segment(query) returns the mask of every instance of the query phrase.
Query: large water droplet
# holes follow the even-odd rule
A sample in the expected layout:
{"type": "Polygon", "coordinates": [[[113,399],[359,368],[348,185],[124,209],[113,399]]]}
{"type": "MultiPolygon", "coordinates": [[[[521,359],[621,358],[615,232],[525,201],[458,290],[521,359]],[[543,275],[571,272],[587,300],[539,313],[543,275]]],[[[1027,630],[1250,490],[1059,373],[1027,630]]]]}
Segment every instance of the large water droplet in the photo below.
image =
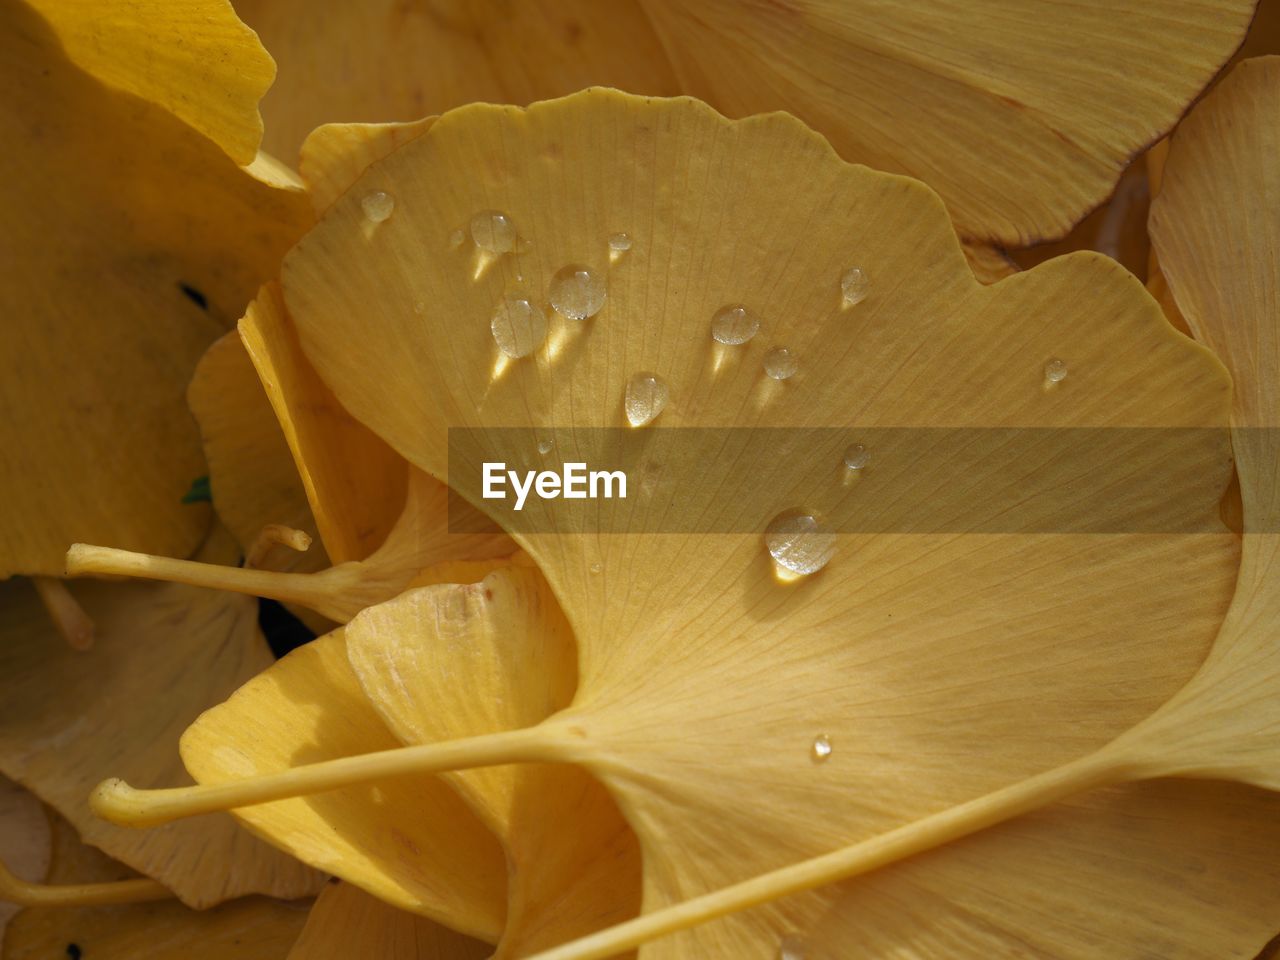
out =
{"type": "Polygon", "coordinates": [[[366,219],[373,223],[380,223],[386,220],[392,215],[395,205],[394,197],[382,191],[375,191],[365,195],[361,200],[362,211],[366,219]]]}
{"type": "Polygon", "coordinates": [[[630,250],[633,242],[627,233],[623,232],[613,234],[609,237],[608,244],[611,251],[615,253],[624,253],[630,250]]]}
{"type": "Polygon", "coordinates": [[[644,426],[656,419],[666,406],[669,398],[669,388],[664,380],[652,373],[641,372],[632,376],[626,384],[624,403],[626,416],[632,428],[644,426]]]}
{"type": "Polygon", "coordinates": [[[816,763],[823,763],[831,756],[833,748],[830,740],[827,735],[823,734],[816,737],[812,743],[811,752],[811,758],[816,763]]]}
{"type": "Polygon", "coordinates": [[[711,331],[713,339],[725,345],[740,345],[752,339],[758,331],[760,324],[760,319],[743,305],[730,305],[720,309],[713,317],[711,331]]]}
{"type": "Polygon", "coordinates": [[[789,350],[784,347],[778,347],[768,352],[763,359],[763,367],[766,374],[770,377],[777,380],[784,380],[794,376],[798,368],[797,362],[789,350]]]}
{"type": "Polygon", "coordinates": [[[470,220],[470,232],[472,240],[479,249],[492,254],[501,254],[509,252],[514,249],[517,237],[515,228],[510,219],[503,213],[491,210],[478,213],[470,220]]]}
{"type": "Polygon", "coordinates": [[[774,519],[765,530],[765,542],[770,554],[778,565],[793,573],[807,575],[817,572],[827,565],[835,551],[836,537],[827,524],[812,514],[793,512],[787,512],[774,519]]]}
{"type": "Polygon", "coordinates": [[[537,449],[539,454],[546,455],[550,453],[554,445],[550,439],[542,439],[537,442],[537,449]]]}
{"type": "Polygon", "coordinates": [[[851,307],[863,301],[869,293],[870,282],[863,270],[858,267],[851,267],[842,275],[841,282],[842,297],[844,306],[851,307]]]}
{"type": "Polygon", "coordinates": [[[604,277],[581,265],[570,265],[559,270],[552,278],[549,290],[549,298],[555,310],[569,319],[584,320],[593,316],[603,307],[606,297],[606,285],[604,277]]]}
{"type": "Polygon", "coordinates": [[[779,943],[778,960],[808,960],[808,944],[801,938],[794,935],[788,935],[781,938],[779,943]]]}
{"type": "Polygon", "coordinates": [[[1044,375],[1047,382],[1054,383],[1058,383],[1065,379],[1068,373],[1066,362],[1055,358],[1048,361],[1045,365],[1044,370],[1044,375]]]}
{"type": "Polygon", "coordinates": [[[863,444],[853,444],[848,447],[845,452],[843,458],[845,466],[850,470],[860,470],[866,466],[869,461],[870,453],[863,444]]]}
{"type": "Polygon", "coordinates": [[[499,348],[506,356],[517,359],[530,355],[545,341],[547,334],[547,322],[542,310],[532,304],[526,298],[508,294],[496,307],[491,319],[491,332],[499,348]]]}

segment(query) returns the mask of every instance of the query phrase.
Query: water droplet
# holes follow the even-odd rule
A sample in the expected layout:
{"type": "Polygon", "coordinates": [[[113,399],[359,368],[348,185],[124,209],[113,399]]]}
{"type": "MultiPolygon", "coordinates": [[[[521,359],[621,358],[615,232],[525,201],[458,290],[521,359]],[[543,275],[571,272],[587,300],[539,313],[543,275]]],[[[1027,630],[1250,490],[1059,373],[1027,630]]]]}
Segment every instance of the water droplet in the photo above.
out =
{"type": "Polygon", "coordinates": [[[610,250],[616,253],[624,253],[630,250],[632,245],[632,241],[628,234],[622,232],[613,234],[609,238],[608,243],[610,250]]]}
{"type": "Polygon", "coordinates": [[[414,304],[413,311],[415,315],[424,315],[426,311],[426,307],[424,301],[416,301],[414,304]]]}
{"type": "Polygon", "coordinates": [[[1044,370],[1044,375],[1047,382],[1054,383],[1062,382],[1067,375],[1067,366],[1065,362],[1055,358],[1048,361],[1045,365],[1044,370]]]}
{"type": "Polygon", "coordinates": [[[460,229],[453,230],[449,237],[449,242],[452,248],[459,248],[463,243],[465,239],[464,231],[460,229]]]}
{"type": "Polygon", "coordinates": [[[658,417],[665,407],[669,398],[669,388],[665,381],[655,374],[642,372],[632,376],[626,384],[624,402],[625,413],[629,423],[634,428],[645,426],[658,417]]]}
{"type": "Polygon", "coordinates": [[[731,305],[722,308],[713,317],[711,331],[713,339],[725,345],[737,345],[745,343],[753,338],[759,330],[760,318],[741,305],[731,305]]]}
{"type": "Polygon", "coordinates": [[[794,357],[787,348],[779,347],[768,352],[763,359],[764,372],[770,377],[777,380],[784,380],[790,378],[797,372],[798,366],[794,357]]]}
{"type": "Polygon", "coordinates": [[[394,211],[395,201],[391,195],[381,191],[375,191],[365,195],[360,202],[365,218],[372,223],[380,223],[388,219],[394,211]]]}
{"type": "Polygon", "coordinates": [[[816,737],[813,742],[811,750],[811,757],[814,763],[823,763],[830,757],[833,749],[831,742],[827,735],[823,734],[816,737]]]}
{"type": "Polygon", "coordinates": [[[863,301],[868,296],[870,283],[863,270],[858,267],[851,267],[842,275],[841,284],[843,303],[845,307],[851,307],[863,301]]]}
{"type": "Polygon", "coordinates": [[[601,573],[602,569],[602,564],[599,562],[594,562],[590,564],[589,570],[593,574],[597,574],[601,573]]]}
{"type": "Polygon", "coordinates": [[[606,286],[604,277],[581,265],[569,265],[556,272],[550,283],[549,296],[552,305],[557,312],[570,319],[584,320],[598,314],[606,299],[606,286]]]}
{"type": "Polygon", "coordinates": [[[807,575],[817,572],[827,565],[835,552],[836,536],[823,521],[811,514],[787,512],[777,517],[766,527],[765,542],[770,554],[778,565],[793,573],[807,575]]]}
{"type": "Polygon", "coordinates": [[[779,943],[778,960],[807,960],[808,954],[808,945],[803,939],[794,935],[788,935],[781,938],[779,943]]]}
{"type": "Polygon", "coordinates": [[[550,439],[544,439],[537,442],[537,449],[540,454],[545,455],[550,453],[554,445],[550,439]]]}
{"type": "Polygon", "coordinates": [[[843,458],[845,466],[850,470],[860,470],[866,466],[871,455],[863,444],[853,444],[848,447],[845,452],[843,458]]]}
{"type": "Polygon", "coordinates": [[[516,230],[509,217],[500,212],[490,210],[478,213],[470,220],[470,232],[472,240],[479,249],[492,254],[501,254],[509,252],[516,246],[516,230]]]}
{"type": "Polygon", "coordinates": [[[506,356],[517,359],[531,355],[547,338],[547,322],[544,313],[525,298],[515,295],[507,295],[496,307],[491,319],[491,332],[499,348],[506,356]]]}

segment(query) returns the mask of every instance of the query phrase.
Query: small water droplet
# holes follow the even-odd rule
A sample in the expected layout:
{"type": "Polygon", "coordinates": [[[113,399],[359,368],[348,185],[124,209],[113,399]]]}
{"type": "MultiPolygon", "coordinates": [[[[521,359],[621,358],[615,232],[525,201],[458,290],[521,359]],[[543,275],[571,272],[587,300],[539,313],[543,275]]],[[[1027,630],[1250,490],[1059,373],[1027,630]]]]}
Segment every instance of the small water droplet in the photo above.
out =
{"type": "Polygon", "coordinates": [[[763,359],[764,372],[770,377],[777,380],[784,380],[794,376],[798,368],[797,362],[789,350],[784,347],[779,347],[768,352],[763,359]]]}
{"type": "Polygon", "coordinates": [[[625,413],[629,423],[634,428],[642,427],[650,423],[660,415],[669,400],[669,387],[663,379],[654,374],[642,372],[632,376],[626,384],[624,402],[625,413]]]}
{"type": "Polygon", "coordinates": [[[413,310],[414,314],[420,316],[425,314],[426,310],[425,303],[422,301],[417,301],[414,303],[413,310]]]}
{"type": "Polygon", "coordinates": [[[779,943],[778,960],[807,960],[808,954],[808,944],[801,938],[794,935],[788,935],[781,938],[779,943]]]}
{"type": "Polygon", "coordinates": [[[845,452],[843,458],[845,466],[850,470],[860,470],[866,466],[871,455],[863,444],[853,444],[848,447],[845,452]]]}
{"type": "Polygon", "coordinates": [[[545,455],[550,453],[554,445],[550,439],[544,439],[537,442],[537,449],[540,454],[545,455]]]}
{"type": "Polygon", "coordinates": [[[624,253],[630,250],[633,242],[627,233],[623,232],[613,234],[609,238],[608,243],[610,250],[616,253],[624,253]]]}
{"type": "Polygon", "coordinates": [[[718,342],[728,345],[737,345],[745,343],[752,339],[758,331],[760,324],[759,317],[741,305],[730,305],[722,308],[714,315],[711,328],[712,337],[718,342]]]}
{"type": "Polygon", "coordinates": [[[1055,358],[1048,361],[1045,365],[1044,370],[1044,375],[1047,382],[1054,383],[1062,382],[1067,375],[1067,366],[1065,362],[1055,358]]]}
{"type": "Polygon", "coordinates": [[[811,754],[812,760],[816,763],[823,763],[830,757],[833,749],[830,739],[827,735],[823,734],[816,737],[813,742],[811,750],[811,754]]]}
{"type": "Polygon", "coordinates": [[[870,283],[863,270],[858,267],[851,267],[841,276],[841,288],[844,307],[851,307],[863,301],[868,296],[870,283]]]}
{"type": "Polygon", "coordinates": [[[777,516],[766,528],[765,541],[769,552],[778,565],[796,574],[807,575],[817,572],[827,565],[835,552],[836,536],[822,520],[810,513],[788,512],[777,516]]]}
{"type": "Polygon", "coordinates": [[[499,348],[506,356],[517,359],[531,355],[547,338],[547,322],[544,313],[526,299],[517,295],[506,295],[496,308],[491,319],[491,332],[499,348]]]}
{"type": "Polygon", "coordinates": [[[450,246],[456,249],[462,245],[465,239],[465,235],[464,231],[460,229],[453,230],[449,237],[450,246]]]}
{"type": "Polygon", "coordinates": [[[592,574],[597,574],[601,573],[602,569],[602,564],[598,561],[590,564],[589,569],[592,574]]]}
{"type": "Polygon", "coordinates": [[[509,217],[501,212],[491,210],[478,213],[470,220],[470,232],[472,240],[479,249],[492,254],[504,254],[514,249],[516,241],[516,230],[509,217]]]}
{"type": "Polygon", "coordinates": [[[555,310],[569,319],[584,320],[593,316],[601,310],[606,298],[606,285],[604,277],[581,265],[570,265],[559,270],[550,281],[549,298],[555,310]]]}
{"type": "Polygon", "coordinates": [[[382,191],[375,191],[365,195],[360,202],[365,219],[373,223],[380,223],[388,219],[394,211],[395,201],[391,195],[382,191]]]}

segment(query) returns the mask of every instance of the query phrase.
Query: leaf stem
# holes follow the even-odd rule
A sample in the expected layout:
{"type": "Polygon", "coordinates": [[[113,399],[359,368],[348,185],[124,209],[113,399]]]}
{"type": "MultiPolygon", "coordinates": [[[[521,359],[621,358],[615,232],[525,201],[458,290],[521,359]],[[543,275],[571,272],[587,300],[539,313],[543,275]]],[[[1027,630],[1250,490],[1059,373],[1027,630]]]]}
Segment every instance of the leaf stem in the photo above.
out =
{"type": "Polygon", "coordinates": [[[321,574],[287,573],[219,565],[139,553],[113,548],[77,543],[68,550],[66,562],[68,576],[95,575],[121,576],[172,582],[274,599],[283,602],[300,604],[338,622],[346,622],[352,616],[348,606],[321,574]]]}
{"type": "Polygon", "coordinates": [[[1088,789],[1129,779],[1129,767],[1107,748],[1086,757],[836,851],[806,860],[659,910],[532,956],[529,960],[603,960],[636,948],[654,939],[793,894],[857,876],[939,846],[1088,789]]]}
{"type": "Polygon", "coordinates": [[[31,580],[46,610],[58,631],[72,649],[83,651],[90,649],[94,644],[95,624],[71,593],[65,581],[58,578],[43,576],[32,576],[31,580]]]}
{"type": "Polygon", "coordinates": [[[19,879],[0,861],[0,900],[15,903],[22,906],[88,906],[135,903],[172,899],[175,893],[149,877],[114,882],[62,885],[49,885],[32,883],[19,879]]]}
{"type": "Polygon", "coordinates": [[[99,817],[124,826],[151,826],[194,815],[227,810],[342,788],[398,776],[434,773],[524,762],[572,762],[568,746],[552,727],[539,726],[439,743],[409,746],[314,763],[256,777],[183,787],[149,790],[133,788],[120,779],[105,780],[96,787],[90,798],[90,807],[99,817]]]}

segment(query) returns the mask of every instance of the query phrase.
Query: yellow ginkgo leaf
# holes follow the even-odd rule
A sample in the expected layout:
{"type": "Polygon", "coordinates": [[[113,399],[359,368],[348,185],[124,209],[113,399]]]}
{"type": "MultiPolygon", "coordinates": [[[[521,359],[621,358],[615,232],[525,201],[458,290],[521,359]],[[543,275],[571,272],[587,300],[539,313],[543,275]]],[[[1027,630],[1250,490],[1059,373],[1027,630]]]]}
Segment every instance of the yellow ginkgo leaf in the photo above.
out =
{"type": "Polygon", "coordinates": [[[23,0],[49,20],[69,58],[81,69],[104,82],[164,108],[221,146],[238,163],[246,165],[254,160],[263,131],[257,104],[275,77],[274,62],[251,29],[238,19],[229,0],[192,0],[178,4],[163,0],[23,0]]]}
{"type": "MultiPolygon", "coordinates": [[[[231,330],[209,348],[198,365],[187,392],[188,405],[200,426],[212,500],[220,519],[240,544],[245,566],[285,572],[314,572],[330,566],[323,544],[315,542],[318,530],[292,452],[238,332],[231,330]]],[[[326,633],[335,625],[328,619],[296,604],[290,612],[301,619],[314,634],[326,633]]]]}
{"type": "Polygon", "coordinates": [[[206,818],[148,833],[114,828],[90,814],[86,799],[93,785],[109,771],[131,770],[136,778],[158,785],[184,775],[177,748],[180,732],[206,708],[222,700],[274,660],[256,625],[257,604],[246,598],[175,585],[75,584],[72,589],[98,626],[97,644],[90,651],[74,651],[58,641],[27,583],[16,580],[0,588],[0,772],[25,786],[68,818],[89,842],[169,887],[188,904],[199,908],[254,891],[293,898],[315,891],[319,879],[312,871],[248,834],[229,817],[206,818]]]}
{"type": "Polygon", "coordinates": [[[844,158],[922,178],[942,195],[962,235],[1018,246],[1059,237],[1111,192],[1124,167],[1145,146],[1166,132],[1242,41],[1256,5],[1248,0],[1127,0],[1121,3],[1048,2],[1012,7],[1002,0],[982,0],[961,6],[937,1],[901,4],[816,0],[785,4],[718,0],[691,6],[671,0],[644,0],[685,89],[734,117],[778,108],[795,114],[829,138],[844,158]]]}
{"type": "MultiPolygon", "coordinates": [[[[971,280],[937,199],[913,183],[841,165],[820,140],[781,117],[729,124],[694,104],[645,102],[600,91],[520,111],[478,107],[454,112],[371,168],[285,262],[284,290],[310,358],[348,408],[423,468],[450,475],[479,504],[479,460],[524,465],[537,458],[496,427],[563,430],[556,447],[586,461],[604,445],[590,431],[623,425],[624,388],[636,371],[655,371],[668,383],[667,426],[828,427],[811,447],[778,438],[779,449],[733,447],[724,473],[657,426],[632,435],[675,473],[680,502],[621,507],[607,536],[599,505],[575,513],[565,501],[530,499],[521,515],[500,512],[555,587],[581,646],[581,686],[574,706],[543,738],[595,770],[612,788],[645,849],[646,906],[689,895],[765,862],[781,864],[845,838],[865,836],[1071,758],[1123,730],[1170,695],[1200,660],[1225,606],[1235,555],[1226,535],[846,536],[827,568],[802,584],[778,584],[761,536],[772,517],[796,505],[875,512],[886,497],[910,497],[911,478],[895,470],[893,487],[839,484],[837,467],[851,427],[951,425],[1093,427],[1076,457],[1104,473],[1106,428],[1222,426],[1226,382],[1211,358],[1173,333],[1138,284],[1099,258],[1079,257],[983,290],[971,280]],[[607,282],[608,298],[589,323],[553,316],[548,348],[493,379],[489,316],[513,286],[554,305],[565,264],[584,264],[607,282]],[[529,243],[477,276],[466,251],[451,251],[448,232],[480,211],[499,210],[529,243]],[[750,305],[764,329],[715,373],[712,316],[733,301],[750,305]],[[357,194],[374,188],[395,196],[397,214],[370,236],[357,194]],[[656,524],[729,516],[731,533],[676,536],[656,524]],[[760,369],[771,348],[787,345],[800,371],[776,383],[760,369]],[[461,475],[445,428],[472,428],[471,475],[461,475]],[[843,307],[841,279],[854,264],[868,283],[863,302],[843,307]],[[625,230],[634,247],[606,272],[606,239],[625,230]],[[1044,389],[1044,364],[1065,356],[1070,372],[1058,389],[1044,389]],[[466,186],[444,195],[429,186],[466,172],[466,186]],[[835,752],[815,764],[810,747],[822,736],[835,752]],[[391,264],[357,275],[337,263],[391,264]],[[1190,576],[1209,589],[1188,597],[1180,585],[1190,576]],[[344,345],[361,337],[360,361],[344,345]]],[[[1197,475],[1177,482],[1179,508],[1212,528],[1226,474],[1225,432],[1159,429],[1125,462],[1162,464],[1156,497],[1168,501],[1166,464],[1189,457],[1197,475]]],[[[791,902],[767,920],[777,932],[822,908],[819,898],[791,902]]],[[[755,937],[761,956],[777,943],[755,937]]]]}
{"type": "Polygon", "coordinates": [[[473,101],[528,102],[558,96],[598,83],[641,93],[667,95],[679,92],[666,57],[637,0],[526,0],[520,3],[438,0],[429,6],[406,5],[395,0],[373,0],[356,4],[335,0],[236,0],[237,13],[254,28],[279,65],[279,76],[261,104],[266,123],[265,148],[277,156],[292,158],[313,128],[336,121],[399,121],[440,112],[473,101]]]}
{"type": "MultiPolygon", "coordinates": [[[[268,524],[280,524],[316,536],[315,523],[293,457],[238,333],[231,330],[209,348],[197,366],[187,392],[188,402],[200,428],[209,472],[211,493],[218,516],[246,553],[250,552],[268,524]]],[[[312,571],[328,566],[323,546],[318,543],[305,552],[296,553],[284,569],[312,571]]]]}
{"type": "Polygon", "coordinates": [[[361,123],[327,124],[312,131],[300,147],[299,169],[317,213],[321,214],[372,164],[405,143],[426,132],[435,118],[400,123],[368,124],[361,123]]]}
{"type": "MultiPolygon", "coordinates": [[[[647,910],[889,830],[1088,753],[1154,710],[1196,670],[1228,606],[1238,547],[1216,515],[1229,474],[1227,377],[1211,355],[1173,330],[1137,280],[1104,256],[1077,253],[985,287],[973,278],[939,198],[917,182],[842,163],[823,140],[784,115],[730,122],[692,100],[660,101],[592,91],[522,110],[477,105],[442,115],[426,133],[373,164],[284,262],[283,291],[308,356],[345,407],[422,469],[444,477],[510,529],[550,582],[579,644],[579,686],[572,706],[536,727],[352,759],[254,781],[139,795],[116,783],[102,786],[96,809],[127,822],[237,806],[404,772],[554,760],[582,763],[608,786],[642,845],[647,910]],[[482,497],[481,466],[603,462],[604,455],[639,464],[632,499],[582,503],[531,496],[522,508],[482,497]],[[508,328],[492,320],[516,290],[548,320],[546,344],[524,358],[496,364],[508,328]],[[360,198],[371,190],[394,196],[396,213],[371,230],[360,198]],[[807,517],[815,537],[787,538],[767,528],[807,517]],[[449,234],[480,214],[489,222],[458,249],[449,234]],[[869,464],[852,445],[869,431],[884,431],[869,464]],[[632,430],[638,404],[659,421],[632,430]],[[624,400],[640,374],[644,404],[624,400]],[[669,496],[645,496],[646,475],[669,496]]],[[[821,916],[838,891],[794,898],[718,928],[759,957],[777,955],[779,938],[821,916]]],[[[684,946],[693,955],[721,955],[716,937],[684,946]]],[[[1146,871],[1154,897],[1168,878],[1146,871]]]]}
{"type": "MultiPolygon", "coordinates": [[[[361,786],[236,811],[248,826],[305,862],[346,879],[389,904],[424,915],[492,943],[500,937],[505,919],[506,879],[500,844],[449,784],[434,776],[395,778],[374,786],[361,786]]],[[[181,747],[185,763],[199,782],[209,783],[274,772],[367,750],[391,749],[400,745],[365,698],[347,659],[345,634],[341,628],[294,651],[242,687],[226,703],[206,712],[183,736],[181,747]]]]}
{"type": "MultiPolygon", "coordinates": [[[[764,876],[596,937],[595,942],[545,954],[546,960],[581,960],[603,956],[653,935],[863,871],[924,850],[1091,785],[1165,776],[1226,778],[1280,791],[1280,712],[1275,695],[1280,663],[1274,628],[1280,616],[1280,446],[1276,431],[1280,399],[1280,340],[1273,307],[1280,292],[1280,214],[1271,203],[1241,205],[1238,198],[1280,195],[1272,160],[1280,111],[1280,56],[1244,61],[1197,107],[1175,135],[1152,214],[1152,237],[1176,304],[1169,307],[1226,361],[1235,381],[1232,423],[1243,531],[1243,549],[1234,598],[1209,655],[1190,682],[1156,712],[1093,755],[997,794],[931,817],[875,840],[764,876]]],[[[1215,949],[1254,952],[1272,929],[1277,907],[1250,901],[1254,889],[1276,889],[1275,880],[1248,879],[1250,864],[1236,855],[1230,860],[1237,868],[1215,878],[1214,902],[1240,914],[1221,929],[1233,932],[1230,949],[1223,934],[1215,949]]],[[[1265,825],[1275,823],[1276,796],[1235,790],[1234,799],[1212,798],[1212,804],[1235,803],[1248,809],[1233,814],[1239,834],[1255,849],[1269,849],[1265,825]],[[1252,828],[1238,826],[1254,818],[1260,808],[1265,818],[1252,828]]],[[[1172,913],[1150,925],[1162,931],[1163,955],[1195,954],[1196,929],[1172,913]]],[[[1215,839],[1213,818],[1203,812],[1188,824],[1165,831],[1168,837],[1211,841],[1221,851],[1238,842],[1231,833],[1215,839]]],[[[1145,909],[1155,914],[1172,905],[1151,900],[1145,909]]],[[[1113,840],[1108,849],[1119,852],[1125,844],[1113,840]]]]}
{"type": "MultiPolygon", "coordinates": [[[[51,842],[49,819],[42,805],[35,796],[4,777],[0,777],[0,870],[6,870],[19,880],[29,883],[41,883],[45,878],[50,864],[51,842]]],[[[6,901],[0,890],[0,958],[5,940],[5,933],[8,922],[20,908],[17,904],[6,901]]]]}
{"type": "Polygon", "coordinates": [[[1153,243],[1177,306],[1197,336],[1223,358],[1234,378],[1232,432],[1244,517],[1243,555],[1234,599],[1210,658],[1194,680],[1136,736],[1153,755],[1151,765],[1165,772],[1232,777],[1280,790],[1280,714],[1273,691],[1280,673],[1280,647],[1275,636],[1280,617],[1280,332],[1275,307],[1280,297],[1280,209],[1271,198],[1280,195],[1280,173],[1274,169],[1274,151],[1280,139],[1280,56],[1243,61],[1191,114],[1174,137],[1151,220],[1153,243]]]}
{"type": "MultiPolygon", "coordinates": [[[[417,589],[361,613],[346,628],[348,656],[370,702],[403,744],[424,744],[531,726],[568,705],[576,688],[576,652],[570,628],[542,576],[529,565],[498,570],[470,585],[445,584],[417,589]]],[[[509,867],[508,923],[496,957],[518,957],[629,918],[639,910],[640,868],[638,844],[609,795],[584,771],[571,765],[540,765],[490,768],[446,775],[505,845],[509,867]]]]}
{"type": "Polygon", "coordinates": [[[209,524],[208,508],[181,502],[193,479],[205,473],[197,432],[183,402],[183,392],[201,352],[220,333],[219,318],[234,319],[311,218],[304,191],[269,187],[239,167],[214,144],[162,108],[109,88],[71,63],[48,24],[21,2],[4,5],[0,81],[10,106],[0,118],[0,140],[8,146],[0,163],[0,207],[6,227],[0,240],[0,260],[6,264],[0,304],[7,319],[0,334],[0,354],[12,359],[0,395],[5,414],[0,439],[5,452],[0,487],[5,508],[0,530],[0,573],[62,575],[66,546],[85,538],[184,557],[195,549],[209,524]]]}
{"type": "Polygon", "coordinates": [[[989,244],[965,242],[963,248],[965,257],[978,280],[984,283],[992,283],[1018,272],[1019,267],[1003,250],[989,244]]]}
{"type": "Polygon", "coordinates": [[[345,412],[302,355],[293,325],[281,301],[278,284],[267,284],[239,323],[240,336],[286,437],[326,548],[334,563],[365,559],[383,543],[405,506],[406,463],[388,446],[345,412]]]}
{"type": "Polygon", "coordinates": [[[1076,225],[1069,234],[1059,240],[1013,251],[1010,256],[1025,269],[1074,250],[1094,250],[1112,257],[1141,279],[1147,280],[1150,246],[1147,231],[1147,218],[1150,200],[1154,192],[1149,185],[1148,160],[1145,154],[1131,162],[1121,176],[1110,198],[1076,225]]]}
{"type": "Polygon", "coordinates": [[[351,960],[360,956],[381,960],[484,960],[493,952],[490,945],[458,933],[420,916],[400,910],[371,896],[355,886],[335,881],[325,887],[312,908],[302,932],[286,960],[351,960]]]}
{"type": "MultiPolygon", "coordinates": [[[[156,903],[86,907],[30,907],[14,918],[2,955],[3,960],[48,960],[52,958],[82,957],[86,960],[221,960],[284,960],[307,919],[307,903],[251,897],[199,912],[174,901],[156,903]]],[[[49,880],[61,885],[117,882],[137,875],[79,840],[75,831],[63,819],[53,818],[53,860],[49,880]]]]}

